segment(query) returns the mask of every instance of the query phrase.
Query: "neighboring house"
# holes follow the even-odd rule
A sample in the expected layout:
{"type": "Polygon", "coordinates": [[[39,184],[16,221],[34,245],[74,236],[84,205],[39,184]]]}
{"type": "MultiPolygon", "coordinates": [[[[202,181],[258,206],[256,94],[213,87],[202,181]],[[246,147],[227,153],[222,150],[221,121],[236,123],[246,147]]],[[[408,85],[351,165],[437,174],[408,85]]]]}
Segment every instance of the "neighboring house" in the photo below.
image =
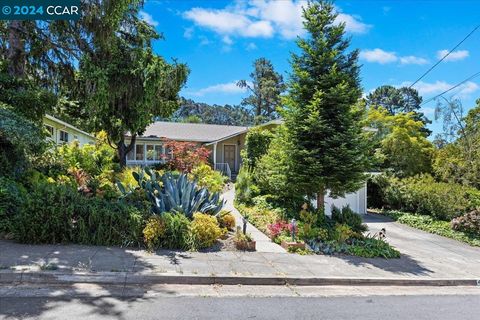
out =
{"type": "Polygon", "coordinates": [[[49,115],[45,115],[43,119],[44,126],[48,130],[49,134],[48,140],[49,139],[57,144],[69,143],[75,140],[77,140],[81,146],[85,144],[95,144],[95,138],[94,136],[71,125],[61,120],[49,115]]]}

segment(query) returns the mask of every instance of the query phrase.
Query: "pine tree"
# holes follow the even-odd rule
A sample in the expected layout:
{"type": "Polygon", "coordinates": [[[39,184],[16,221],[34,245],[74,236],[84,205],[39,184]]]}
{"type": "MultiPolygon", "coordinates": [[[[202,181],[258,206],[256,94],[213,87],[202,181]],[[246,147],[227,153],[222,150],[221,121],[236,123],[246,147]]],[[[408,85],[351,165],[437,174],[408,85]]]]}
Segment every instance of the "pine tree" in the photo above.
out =
{"type": "Polygon", "coordinates": [[[361,96],[357,50],[348,51],[350,41],[345,36],[345,24],[334,21],[337,16],[333,3],[326,1],[312,1],[303,9],[304,27],[308,33],[307,37],[296,40],[300,50],[300,54],[292,54],[292,72],[289,85],[289,92],[285,100],[286,106],[283,113],[292,149],[289,153],[292,158],[291,165],[291,175],[296,188],[299,193],[310,196],[317,195],[317,206],[323,208],[325,191],[329,189],[334,196],[357,190],[363,180],[366,167],[365,144],[362,138],[362,129],[360,123],[362,112],[356,104],[361,96]]]}

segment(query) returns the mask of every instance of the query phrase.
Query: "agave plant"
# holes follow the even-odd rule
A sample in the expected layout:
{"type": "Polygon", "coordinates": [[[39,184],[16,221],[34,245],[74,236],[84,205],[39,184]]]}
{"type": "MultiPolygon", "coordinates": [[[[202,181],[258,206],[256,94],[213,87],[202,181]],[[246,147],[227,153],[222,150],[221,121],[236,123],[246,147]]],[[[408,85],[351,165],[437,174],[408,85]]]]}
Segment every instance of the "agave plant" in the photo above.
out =
{"type": "MultiPolygon", "coordinates": [[[[193,218],[193,213],[200,212],[215,215],[219,213],[225,203],[220,197],[220,193],[211,193],[205,188],[198,187],[196,181],[189,180],[187,174],[181,174],[176,177],[170,172],[160,175],[148,168],[146,168],[139,172],[133,172],[133,176],[138,183],[140,189],[144,190],[148,198],[152,204],[152,213],[160,215],[166,212],[176,212],[181,213],[189,218],[193,218]]],[[[117,186],[124,196],[128,196],[133,190],[128,190],[118,181],[117,186]]]]}

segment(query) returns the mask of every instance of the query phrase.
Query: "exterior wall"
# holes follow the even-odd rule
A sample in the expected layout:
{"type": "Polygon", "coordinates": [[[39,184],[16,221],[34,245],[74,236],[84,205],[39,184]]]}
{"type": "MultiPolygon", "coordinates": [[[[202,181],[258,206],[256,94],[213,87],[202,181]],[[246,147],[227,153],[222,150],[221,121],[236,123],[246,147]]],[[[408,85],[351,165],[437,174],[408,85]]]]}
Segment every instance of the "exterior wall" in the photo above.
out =
{"type": "MultiPolygon", "coordinates": [[[[332,205],[333,205],[340,209],[345,206],[349,205],[352,210],[357,213],[362,214],[367,214],[367,186],[366,181],[364,185],[357,191],[353,193],[346,194],[345,197],[334,198],[330,197],[328,191],[325,197],[325,214],[331,216],[331,211],[332,205]]],[[[317,205],[315,200],[311,202],[315,206],[317,205]]]]}
{"type": "Polygon", "coordinates": [[[60,122],[45,117],[43,120],[44,126],[48,126],[53,128],[53,134],[49,139],[58,144],[65,143],[60,140],[61,131],[68,132],[68,139],[67,143],[73,142],[74,140],[78,140],[80,145],[89,144],[94,144],[96,139],[92,136],[87,134],[80,130],[75,128],[72,126],[68,126],[60,122]]]}
{"type": "MultiPolygon", "coordinates": [[[[225,163],[224,158],[224,145],[236,145],[236,163],[235,168],[230,168],[233,173],[238,173],[241,165],[242,161],[240,154],[241,150],[243,150],[245,146],[246,133],[239,135],[223,141],[217,142],[216,153],[216,163],[225,163]]],[[[212,146],[212,155],[213,153],[213,144],[212,146]]]]}
{"type": "MultiPolygon", "coordinates": [[[[147,146],[153,146],[155,150],[160,151],[162,156],[165,155],[165,149],[161,140],[159,139],[147,139],[137,138],[135,146],[132,151],[133,159],[127,155],[127,165],[132,166],[139,166],[152,165],[158,163],[165,162],[161,159],[155,159],[155,154],[153,159],[149,161],[148,156],[147,146]],[[137,157],[137,153],[140,154],[138,148],[143,148],[143,159],[138,161],[137,157]]],[[[129,140],[127,138],[126,143],[129,144],[129,140]]]]}

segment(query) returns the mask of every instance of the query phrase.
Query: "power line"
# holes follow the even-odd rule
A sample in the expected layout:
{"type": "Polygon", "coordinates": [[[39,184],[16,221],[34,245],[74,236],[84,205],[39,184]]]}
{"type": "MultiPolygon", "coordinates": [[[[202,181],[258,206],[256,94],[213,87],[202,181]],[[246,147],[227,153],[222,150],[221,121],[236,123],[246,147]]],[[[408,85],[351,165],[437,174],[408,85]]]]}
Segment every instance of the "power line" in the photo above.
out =
{"type": "Polygon", "coordinates": [[[417,83],[431,71],[446,58],[457,48],[467,39],[479,28],[480,28],[480,25],[478,25],[464,38],[453,48],[438,61],[424,73],[414,82],[408,87],[411,88],[417,83]]]}
{"type": "Polygon", "coordinates": [[[477,72],[468,78],[459,83],[452,87],[435,96],[431,98],[430,98],[421,104],[420,106],[422,106],[437,98],[450,91],[453,90],[466,82],[471,80],[476,77],[480,75],[480,72],[477,72]]]}

